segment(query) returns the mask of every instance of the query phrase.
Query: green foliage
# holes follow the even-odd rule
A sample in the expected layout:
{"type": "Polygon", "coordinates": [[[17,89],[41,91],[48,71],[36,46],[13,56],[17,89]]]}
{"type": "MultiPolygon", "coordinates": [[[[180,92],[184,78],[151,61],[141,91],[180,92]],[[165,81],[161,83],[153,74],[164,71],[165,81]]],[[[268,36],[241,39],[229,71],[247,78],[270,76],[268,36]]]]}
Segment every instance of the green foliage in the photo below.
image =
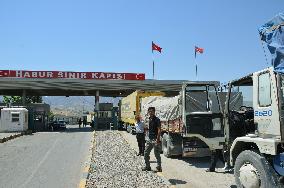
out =
{"type": "Polygon", "coordinates": [[[6,104],[15,103],[21,103],[22,101],[22,97],[18,96],[3,96],[4,100],[3,98],[3,102],[6,104]]]}
{"type": "Polygon", "coordinates": [[[42,103],[42,97],[40,96],[27,96],[26,99],[26,103],[42,103]]]}
{"type": "Polygon", "coordinates": [[[52,121],[53,120],[55,115],[54,115],[52,111],[51,110],[48,114],[49,121],[52,121]]]}
{"type": "MultiPolygon", "coordinates": [[[[21,104],[22,102],[22,97],[20,96],[3,96],[3,102],[6,104],[21,104]]],[[[27,96],[25,100],[26,102],[26,104],[33,103],[42,103],[42,97],[40,96],[27,96]]]]}

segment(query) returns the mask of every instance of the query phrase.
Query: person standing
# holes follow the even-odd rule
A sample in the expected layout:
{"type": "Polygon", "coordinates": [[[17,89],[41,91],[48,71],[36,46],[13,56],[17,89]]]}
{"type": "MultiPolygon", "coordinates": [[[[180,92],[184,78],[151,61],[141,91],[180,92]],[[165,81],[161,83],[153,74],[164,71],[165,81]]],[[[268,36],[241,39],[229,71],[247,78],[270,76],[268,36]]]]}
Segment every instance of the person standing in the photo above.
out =
{"type": "Polygon", "coordinates": [[[80,128],[81,128],[82,120],[80,117],[78,121],[79,127],[80,128]]]}
{"type": "Polygon", "coordinates": [[[141,120],[139,115],[138,115],[135,117],[136,121],[135,125],[136,131],[136,136],[139,149],[139,151],[137,155],[137,156],[141,155],[144,156],[145,144],[145,140],[144,127],[145,129],[144,124],[141,120]]]}
{"type": "Polygon", "coordinates": [[[85,117],[83,120],[83,127],[86,127],[87,123],[87,119],[85,117]]]}
{"type": "Polygon", "coordinates": [[[146,141],[146,145],[144,155],[145,165],[142,169],[142,171],[151,171],[150,161],[150,153],[153,148],[154,148],[154,153],[157,160],[157,163],[156,172],[160,172],[162,171],[161,162],[161,155],[160,157],[161,145],[160,137],[161,131],[161,125],[160,120],[159,118],[155,116],[155,107],[149,107],[148,110],[149,120],[149,124],[147,128],[145,129],[147,132],[146,141]]]}
{"type": "Polygon", "coordinates": [[[210,164],[209,168],[205,171],[208,172],[215,172],[216,165],[219,159],[223,164],[224,162],[225,166],[223,169],[225,172],[226,173],[231,172],[232,170],[231,166],[229,165],[228,158],[228,152],[224,151],[221,149],[215,149],[217,150],[212,150],[211,153],[211,157],[210,164]]]}

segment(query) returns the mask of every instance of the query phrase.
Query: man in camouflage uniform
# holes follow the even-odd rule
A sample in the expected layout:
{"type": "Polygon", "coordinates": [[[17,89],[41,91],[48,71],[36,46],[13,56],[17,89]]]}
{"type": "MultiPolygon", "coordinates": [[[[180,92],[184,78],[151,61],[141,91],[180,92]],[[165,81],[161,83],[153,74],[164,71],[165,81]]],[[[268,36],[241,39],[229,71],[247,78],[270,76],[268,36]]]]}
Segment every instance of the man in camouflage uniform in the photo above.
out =
{"type": "Polygon", "coordinates": [[[160,138],[161,130],[161,125],[160,120],[159,118],[155,116],[155,107],[150,107],[148,108],[149,120],[149,125],[146,129],[145,131],[147,132],[146,141],[146,145],[144,155],[145,165],[146,166],[141,169],[144,171],[151,171],[150,161],[150,153],[153,148],[154,148],[154,153],[157,160],[157,165],[156,170],[157,172],[161,172],[162,171],[161,164],[161,158],[160,154],[161,148],[161,142],[160,138]]]}

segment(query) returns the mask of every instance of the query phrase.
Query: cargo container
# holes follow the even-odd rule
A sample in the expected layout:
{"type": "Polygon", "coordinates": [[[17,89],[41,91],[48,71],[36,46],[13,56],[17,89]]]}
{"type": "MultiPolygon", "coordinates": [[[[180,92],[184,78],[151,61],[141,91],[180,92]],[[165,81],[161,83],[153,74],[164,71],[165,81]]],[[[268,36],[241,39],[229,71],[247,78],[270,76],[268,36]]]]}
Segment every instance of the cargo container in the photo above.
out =
{"type": "Polygon", "coordinates": [[[143,91],[140,90],[136,91],[126,97],[122,98],[119,104],[119,110],[120,108],[119,117],[120,124],[122,124],[124,129],[133,134],[135,134],[135,126],[134,128],[135,120],[135,116],[140,114],[141,110],[141,103],[142,99],[151,96],[165,96],[165,94],[164,92],[154,91],[143,91]]]}

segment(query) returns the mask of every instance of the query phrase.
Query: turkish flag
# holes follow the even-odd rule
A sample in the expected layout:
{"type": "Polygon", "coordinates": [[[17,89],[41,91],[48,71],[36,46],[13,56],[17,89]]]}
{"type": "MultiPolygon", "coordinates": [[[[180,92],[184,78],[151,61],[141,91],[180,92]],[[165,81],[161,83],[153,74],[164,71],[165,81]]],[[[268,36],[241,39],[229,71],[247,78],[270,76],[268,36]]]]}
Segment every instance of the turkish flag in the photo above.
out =
{"type": "Polygon", "coordinates": [[[204,51],[204,49],[202,48],[198,48],[200,47],[195,46],[195,59],[196,57],[196,53],[201,53],[201,55],[204,51]]]}
{"type": "Polygon", "coordinates": [[[201,53],[201,55],[204,51],[204,49],[202,48],[198,48],[200,47],[195,46],[195,52],[201,53]]]}
{"type": "Polygon", "coordinates": [[[162,48],[157,45],[156,44],[152,42],[152,52],[155,50],[160,52],[161,53],[162,52],[162,48]]]}

